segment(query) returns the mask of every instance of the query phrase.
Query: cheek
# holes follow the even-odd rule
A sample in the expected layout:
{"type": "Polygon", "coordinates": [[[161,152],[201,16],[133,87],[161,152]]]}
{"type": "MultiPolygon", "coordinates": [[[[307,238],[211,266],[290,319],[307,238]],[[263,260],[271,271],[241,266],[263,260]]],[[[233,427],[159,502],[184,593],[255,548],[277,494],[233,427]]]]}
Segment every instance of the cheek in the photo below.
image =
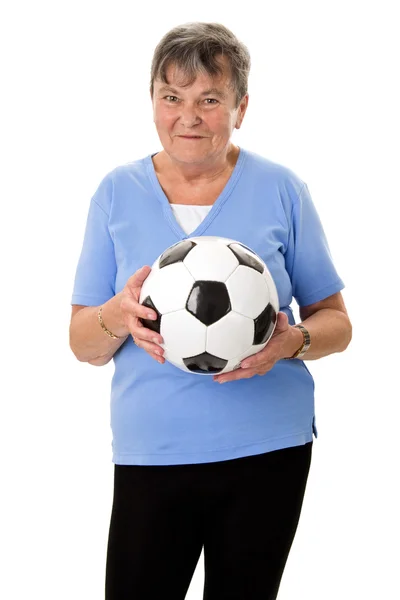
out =
{"type": "Polygon", "coordinates": [[[162,110],[156,110],[153,115],[155,126],[156,124],[157,128],[165,129],[169,128],[170,125],[173,124],[176,119],[172,113],[168,111],[162,110]]]}
{"type": "Polygon", "coordinates": [[[205,119],[211,129],[217,132],[223,133],[230,129],[231,125],[231,118],[229,113],[226,114],[210,115],[208,116],[210,117],[205,119]]]}

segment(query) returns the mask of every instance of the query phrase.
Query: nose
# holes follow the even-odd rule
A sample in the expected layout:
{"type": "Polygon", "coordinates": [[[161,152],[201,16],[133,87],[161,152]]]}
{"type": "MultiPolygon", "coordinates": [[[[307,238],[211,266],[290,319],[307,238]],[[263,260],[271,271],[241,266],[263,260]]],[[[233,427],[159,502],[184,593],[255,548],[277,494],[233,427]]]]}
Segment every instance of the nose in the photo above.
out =
{"type": "Polygon", "coordinates": [[[197,112],[197,108],[188,104],[186,106],[182,106],[180,114],[180,121],[185,127],[189,128],[201,122],[201,119],[197,112]]]}

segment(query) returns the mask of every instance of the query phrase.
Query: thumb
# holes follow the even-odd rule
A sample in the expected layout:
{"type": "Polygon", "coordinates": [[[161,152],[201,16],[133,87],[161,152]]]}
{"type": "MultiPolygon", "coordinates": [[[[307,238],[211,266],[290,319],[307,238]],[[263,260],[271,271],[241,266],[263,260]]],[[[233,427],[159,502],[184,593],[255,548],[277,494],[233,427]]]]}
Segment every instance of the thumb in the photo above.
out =
{"type": "Polygon", "coordinates": [[[147,274],[150,270],[151,272],[151,267],[147,265],[145,265],[141,267],[136,273],[141,275],[142,277],[145,273],[147,274]]]}
{"type": "Polygon", "coordinates": [[[274,334],[275,333],[279,333],[288,329],[288,317],[285,313],[280,311],[277,315],[277,321],[274,334]]]}
{"type": "Polygon", "coordinates": [[[139,269],[130,277],[129,282],[132,285],[136,287],[137,286],[141,286],[151,271],[151,267],[147,266],[149,265],[144,265],[139,269]]]}

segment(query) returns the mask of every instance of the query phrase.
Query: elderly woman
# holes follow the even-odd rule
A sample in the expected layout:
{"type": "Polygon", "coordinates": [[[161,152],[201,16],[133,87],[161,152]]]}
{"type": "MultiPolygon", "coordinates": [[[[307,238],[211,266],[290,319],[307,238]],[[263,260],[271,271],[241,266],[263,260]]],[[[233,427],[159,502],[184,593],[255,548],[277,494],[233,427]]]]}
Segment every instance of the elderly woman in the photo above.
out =
{"type": "Polygon", "coordinates": [[[73,291],[69,344],[77,360],[101,366],[113,359],[115,366],[111,394],[111,419],[114,472],[114,495],[108,543],[105,587],[107,600],[184,599],[203,547],[205,566],[204,600],[276,598],[300,515],[311,459],[313,436],[317,437],[313,379],[304,362],[346,350],[353,331],[340,291],[345,287],[333,264],[327,241],[307,186],[293,171],[232,143],[232,132],[241,127],[248,105],[247,85],[250,66],[249,50],[224,26],[216,23],[191,23],[173,28],[159,42],[152,61],[150,90],[154,120],[163,150],[113,169],[103,178],[91,200],[73,291]],[[274,336],[262,351],[246,359],[236,371],[202,378],[185,372],[165,361],[162,336],[138,320],[157,317],[138,302],[142,285],[151,270],[149,266],[165,249],[180,240],[202,235],[232,238],[252,248],[265,261],[278,289],[280,308],[274,336]],[[290,305],[295,297],[302,322],[296,325],[290,305]]]}

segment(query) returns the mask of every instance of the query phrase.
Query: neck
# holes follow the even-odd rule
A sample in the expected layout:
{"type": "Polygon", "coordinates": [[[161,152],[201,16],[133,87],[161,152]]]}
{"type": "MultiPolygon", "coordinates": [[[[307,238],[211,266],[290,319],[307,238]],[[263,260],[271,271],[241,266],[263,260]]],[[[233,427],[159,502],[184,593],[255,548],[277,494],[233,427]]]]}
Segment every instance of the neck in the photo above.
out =
{"type": "Polygon", "coordinates": [[[152,158],[156,172],[160,171],[164,168],[168,169],[169,177],[178,183],[185,184],[192,184],[211,183],[219,178],[226,173],[231,173],[236,163],[239,152],[239,148],[231,144],[229,148],[219,156],[217,160],[211,163],[192,164],[180,163],[174,160],[164,151],[162,151],[152,158]]]}

